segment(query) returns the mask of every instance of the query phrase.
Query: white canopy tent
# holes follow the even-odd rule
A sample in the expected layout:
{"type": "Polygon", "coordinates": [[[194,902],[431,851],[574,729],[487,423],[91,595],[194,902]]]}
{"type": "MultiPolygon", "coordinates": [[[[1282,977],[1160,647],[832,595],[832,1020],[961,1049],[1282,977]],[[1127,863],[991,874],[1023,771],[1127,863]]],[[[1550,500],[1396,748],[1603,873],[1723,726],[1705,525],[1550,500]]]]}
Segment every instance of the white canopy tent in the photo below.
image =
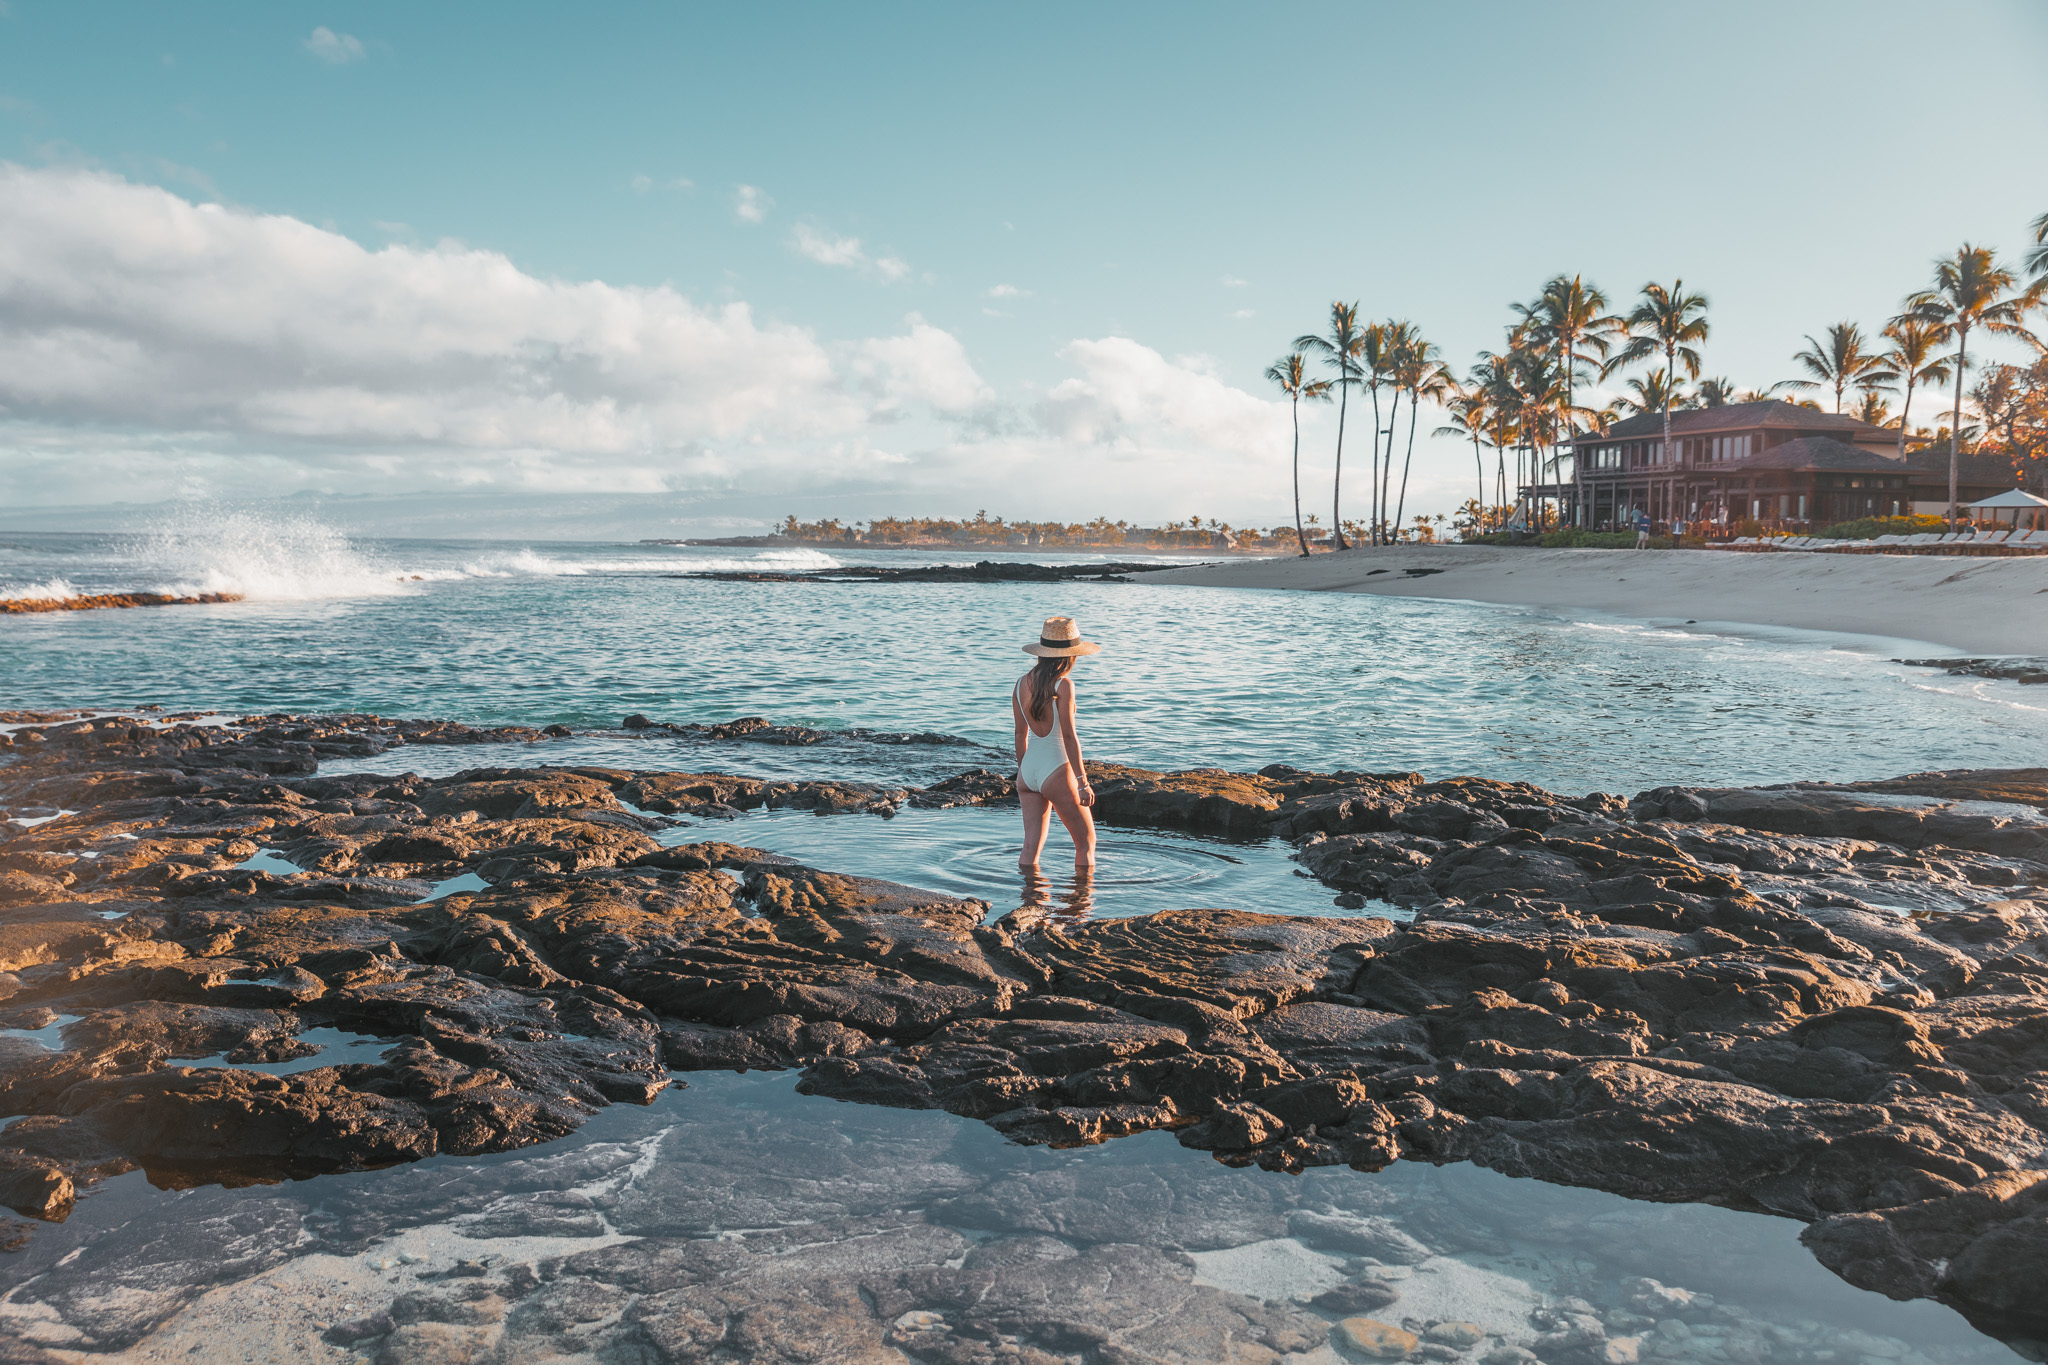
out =
{"type": "Polygon", "coordinates": [[[2016,529],[2021,525],[2023,516],[2037,525],[2048,525],[2048,521],[2044,521],[2043,514],[2048,512],[2048,500],[2016,488],[1983,500],[1966,505],[1969,511],[1980,516],[1989,512],[1993,521],[1997,520],[2001,512],[2011,511],[2013,524],[2016,529]]]}

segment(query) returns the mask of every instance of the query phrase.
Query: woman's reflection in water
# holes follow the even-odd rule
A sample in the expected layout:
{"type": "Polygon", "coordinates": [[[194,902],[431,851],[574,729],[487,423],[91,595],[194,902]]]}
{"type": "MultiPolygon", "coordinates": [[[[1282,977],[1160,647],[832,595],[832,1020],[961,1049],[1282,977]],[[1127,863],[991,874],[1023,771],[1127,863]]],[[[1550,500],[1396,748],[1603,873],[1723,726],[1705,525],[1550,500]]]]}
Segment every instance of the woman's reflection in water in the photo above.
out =
{"type": "Polygon", "coordinates": [[[1071,874],[1049,875],[1035,865],[1022,869],[1021,902],[1010,918],[1021,927],[1032,928],[1046,927],[1051,928],[1081,923],[1090,918],[1094,907],[1094,878],[1092,869],[1080,869],[1071,874]]]}

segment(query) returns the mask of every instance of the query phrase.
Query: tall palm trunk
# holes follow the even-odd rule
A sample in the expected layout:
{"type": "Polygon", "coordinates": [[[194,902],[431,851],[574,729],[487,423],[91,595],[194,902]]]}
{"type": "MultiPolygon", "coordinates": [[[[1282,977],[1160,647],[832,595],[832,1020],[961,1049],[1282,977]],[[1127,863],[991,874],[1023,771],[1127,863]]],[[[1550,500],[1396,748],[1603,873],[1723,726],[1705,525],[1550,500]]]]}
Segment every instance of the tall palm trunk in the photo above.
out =
{"type": "Polygon", "coordinates": [[[1472,433],[1475,457],[1476,484],[1477,488],[1476,512],[1477,522],[1476,533],[1484,533],[1485,526],[1484,470],[1479,437],[1476,431],[1472,433]]]}
{"type": "Polygon", "coordinates": [[[1951,452],[1949,466],[1949,498],[1948,527],[1950,532],[1954,532],[1957,516],[1959,456],[1961,441],[1961,424],[1960,417],[1966,354],[1968,323],[1964,320],[1958,324],[1958,348],[1956,362],[1955,396],[1951,432],[1951,452]]]}
{"type": "Polygon", "coordinates": [[[1899,459],[1903,462],[1906,457],[1907,434],[1909,430],[1909,422],[1910,406],[1914,388],[1913,367],[1909,360],[1905,366],[1905,384],[1900,421],[1900,432],[1898,444],[1899,459]]]}
{"type": "Polygon", "coordinates": [[[1379,522],[1383,543],[1393,543],[1399,536],[1398,518],[1389,529],[1386,523],[1387,510],[1390,504],[1389,493],[1392,471],[1392,450],[1393,432],[1398,426],[1398,409],[1401,390],[1396,384],[1392,389],[1392,399],[1387,419],[1385,460],[1382,468],[1379,522]]]}
{"type": "Polygon", "coordinates": [[[1340,362],[1340,417],[1333,482],[1333,524],[1334,548],[1341,550],[1350,548],[1344,536],[1340,511],[1341,493],[1341,468],[1345,418],[1348,396],[1348,384],[1343,382],[1348,376],[1348,372],[1340,362]]]}
{"type": "Polygon", "coordinates": [[[1675,343],[1667,346],[1667,363],[1663,409],[1662,461],[1667,466],[1673,465],[1675,459],[1671,439],[1671,404],[1673,393],[1672,388],[1675,375],[1675,343]]]}
{"type": "Polygon", "coordinates": [[[1405,492],[1411,465],[1417,418],[1419,407],[1419,393],[1411,391],[1411,425],[1407,448],[1404,460],[1399,499],[1397,503],[1394,524],[1397,536],[1402,525],[1405,508],[1405,492]]]}
{"type": "Polygon", "coordinates": [[[1309,556],[1303,528],[1300,501],[1299,449],[1300,444],[1299,425],[1299,395],[1297,390],[1293,398],[1293,483],[1294,505],[1298,544],[1303,558],[1309,556]]]}
{"type": "Polygon", "coordinates": [[[1373,400],[1373,462],[1370,477],[1372,481],[1372,495],[1370,499],[1370,527],[1369,544],[1379,544],[1378,528],[1380,518],[1378,496],[1378,484],[1380,413],[1377,390],[1378,384],[1376,379],[1370,386],[1373,400]]]}

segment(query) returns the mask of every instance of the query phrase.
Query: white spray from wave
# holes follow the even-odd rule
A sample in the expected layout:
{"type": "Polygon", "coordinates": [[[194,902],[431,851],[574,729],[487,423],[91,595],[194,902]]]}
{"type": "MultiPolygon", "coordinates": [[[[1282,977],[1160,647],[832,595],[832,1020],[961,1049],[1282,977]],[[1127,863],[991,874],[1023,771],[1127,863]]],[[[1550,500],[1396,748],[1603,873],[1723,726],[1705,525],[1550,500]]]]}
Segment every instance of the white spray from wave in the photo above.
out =
{"type": "Polygon", "coordinates": [[[701,571],[758,570],[773,571],[820,570],[841,567],[841,561],[828,554],[809,549],[771,550],[749,556],[705,556],[681,554],[665,557],[563,558],[525,547],[515,551],[493,551],[465,560],[459,571],[426,572],[428,578],[537,576],[578,576],[607,573],[667,573],[701,571]]]}
{"type": "Polygon", "coordinates": [[[304,514],[279,515],[225,507],[185,509],[148,535],[141,555],[169,577],[160,590],[181,595],[236,594],[252,600],[302,600],[393,595],[407,591],[408,575],[381,564],[336,529],[304,514]]]}
{"type": "Polygon", "coordinates": [[[0,585],[0,600],[16,601],[21,600],[33,601],[66,600],[82,595],[67,580],[54,577],[44,582],[22,585],[0,585]]]}

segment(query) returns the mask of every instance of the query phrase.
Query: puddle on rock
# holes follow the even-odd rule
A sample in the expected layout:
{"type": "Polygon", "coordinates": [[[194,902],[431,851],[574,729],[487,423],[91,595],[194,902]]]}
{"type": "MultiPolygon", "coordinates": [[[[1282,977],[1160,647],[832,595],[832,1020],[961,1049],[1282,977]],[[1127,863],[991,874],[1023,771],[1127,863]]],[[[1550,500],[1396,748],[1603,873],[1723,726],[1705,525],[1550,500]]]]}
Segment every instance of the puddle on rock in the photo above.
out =
{"type": "Polygon", "coordinates": [[[0,1336],[116,1362],[162,1359],[333,1360],[340,1345],[379,1360],[982,1359],[990,1346],[1054,1358],[1224,1360],[1258,1342],[1260,1360],[1334,1365],[1337,1322],[1360,1316],[1453,1349],[1409,1358],[1988,1365],[2018,1358],[1938,1303],[1896,1303],[1838,1280],[1799,1246],[1797,1222],[1699,1205],[1649,1204],[1456,1166],[1403,1163],[1371,1175],[1337,1168],[1290,1176],[1224,1166],[1158,1132],[1073,1151],[1011,1146],[984,1125],[938,1112],[887,1110],[798,1095],[791,1074],[697,1073],[646,1108],[612,1107],[564,1142],[489,1158],[454,1158],[278,1185],[157,1191],[137,1172],[89,1189],[66,1224],[38,1226],[25,1250],[0,1262],[0,1336]]]}
{"type": "Polygon", "coordinates": [[[283,877],[289,877],[299,875],[303,870],[279,854],[267,849],[262,849],[237,865],[235,870],[243,870],[261,872],[283,877]]]}
{"type": "Polygon", "coordinates": [[[222,1053],[194,1059],[173,1059],[165,1065],[200,1068],[213,1067],[280,1075],[352,1063],[373,1063],[382,1059],[383,1053],[400,1040],[394,1038],[365,1035],[333,1028],[322,1027],[308,1029],[296,1035],[297,1041],[318,1047],[318,1053],[282,1061],[232,1062],[222,1053]]]}
{"type": "Polygon", "coordinates": [[[428,893],[416,904],[425,904],[457,893],[489,890],[490,884],[474,873],[465,873],[434,884],[428,893]]]}
{"type": "Polygon", "coordinates": [[[782,854],[814,867],[895,881],[947,895],[987,900],[993,917],[1021,907],[1062,917],[1128,917],[1172,909],[1226,908],[1292,915],[1339,916],[1374,915],[1407,920],[1413,913],[1375,901],[1362,910],[1339,909],[1333,891],[1308,876],[1292,858],[1293,847],[1284,840],[1229,841],[1174,832],[1098,825],[1097,866],[1091,878],[1079,879],[1071,866],[1072,845],[1056,824],[1035,876],[1018,869],[1022,818],[1016,809],[968,807],[939,810],[906,809],[889,818],[854,814],[820,815],[802,810],[755,811],[717,825],[715,832],[695,827],[664,831],[656,837],[667,846],[712,838],[782,854]]]}
{"type": "Polygon", "coordinates": [[[38,1028],[0,1028],[0,1038],[12,1038],[30,1041],[49,1051],[61,1051],[65,1047],[61,1035],[63,1028],[83,1017],[79,1015],[59,1014],[52,1023],[38,1028]]]}

